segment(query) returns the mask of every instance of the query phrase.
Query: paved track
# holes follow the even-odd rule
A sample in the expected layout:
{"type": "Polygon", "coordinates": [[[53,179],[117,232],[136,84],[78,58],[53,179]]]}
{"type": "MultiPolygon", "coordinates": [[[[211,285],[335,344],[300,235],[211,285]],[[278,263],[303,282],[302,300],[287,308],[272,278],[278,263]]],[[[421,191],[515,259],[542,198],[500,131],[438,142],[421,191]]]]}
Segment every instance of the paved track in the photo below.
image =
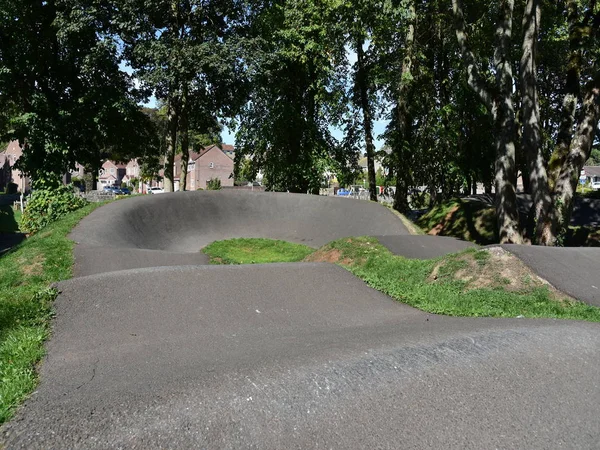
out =
{"type": "MultiPolygon", "coordinates": [[[[39,389],[1,433],[6,448],[557,448],[597,448],[600,441],[600,328],[597,324],[543,320],[451,318],[429,315],[394,301],[370,288],[342,268],[326,264],[283,264],[244,266],[206,266],[198,250],[212,240],[243,236],[272,237],[318,246],[341,236],[376,235],[394,251],[434,257],[438,250],[429,237],[412,238],[391,212],[377,205],[353,200],[290,195],[222,192],[174,194],[116,202],[94,212],[75,229],[77,274],[97,273],[61,283],[54,331],[42,369],[39,389]],[[106,271],[153,264],[178,266],[106,271]]],[[[439,241],[445,252],[459,250],[464,244],[439,241]]]]}
{"type": "Polygon", "coordinates": [[[505,249],[517,256],[537,274],[550,282],[553,286],[577,299],[600,307],[600,248],[557,248],[530,246],[502,245],[505,249]]]}

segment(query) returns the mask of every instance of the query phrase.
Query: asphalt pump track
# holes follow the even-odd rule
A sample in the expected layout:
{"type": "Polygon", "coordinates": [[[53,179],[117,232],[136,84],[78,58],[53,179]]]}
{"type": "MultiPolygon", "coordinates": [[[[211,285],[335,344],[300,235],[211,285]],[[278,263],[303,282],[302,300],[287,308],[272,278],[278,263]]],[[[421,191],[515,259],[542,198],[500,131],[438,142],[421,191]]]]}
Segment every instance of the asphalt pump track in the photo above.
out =
{"type": "MultiPolygon", "coordinates": [[[[322,263],[302,263],[238,266],[209,266],[200,249],[212,241],[236,237],[265,237],[303,243],[316,248],[342,236],[374,235],[393,252],[409,257],[430,258],[465,248],[465,242],[427,236],[410,236],[400,220],[383,206],[358,200],[287,194],[223,191],[179,193],[141,197],[115,202],[98,209],[80,223],[71,235],[76,244],[75,278],[60,283],[52,338],[48,343],[39,388],[1,432],[6,448],[596,448],[600,441],[600,328],[597,324],[554,320],[456,318],[431,315],[404,305],[372,289],[341,267],[322,263]]],[[[540,253],[507,247],[535,271],[549,273],[552,284],[574,283],[575,275],[568,277],[569,261],[577,261],[587,270],[577,274],[583,301],[600,301],[595,292],[597,273],[582,262],[599,257],[589,249],[544,249],[540,253]],[[553,259],[567,274],[553,274],[553,259]]]]}

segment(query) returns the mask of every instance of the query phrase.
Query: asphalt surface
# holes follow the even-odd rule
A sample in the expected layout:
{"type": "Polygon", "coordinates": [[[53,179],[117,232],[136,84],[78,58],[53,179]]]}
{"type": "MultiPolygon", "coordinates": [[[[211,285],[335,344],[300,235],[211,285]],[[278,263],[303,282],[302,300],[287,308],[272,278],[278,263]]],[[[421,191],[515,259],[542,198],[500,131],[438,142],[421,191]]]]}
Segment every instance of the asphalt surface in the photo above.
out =
{"type": "Polygon", "coordinates": [[[572,297],[596,306],[600,306],[600,248],[567,248],[531,246],[503,245],[502,247],[512,253],[520,259],[539,276],[547,280],[556,288],[572,297]]]}
{"type": "Polygon", "coordinates": [[[470,242],[463,241],[448,237],[424,235],[396,236],[375,236],[381,244],[388,248],[392,253],[414,259],[434,259],[448,254],[462,251],[468,248],[477,248],[477,245],[470,242]]]}
{"type": "Polygon", "coordinates": [[[333,240],[349,236],[374,235],[409,235],[408,231],[392,212],[378,204],[353,199],[295,194],[237,191],[216,191],[177,192],[172,194],[138,197],[112,203],[94,212],[84,219],[71,235],[73,240],[90,246],[109,248],[141,248],[185,253],[196,252],[213,241],[230,238],[249,237],[280,239],[303,244],[317,248],[333,240]]]}
{"type": "Polygon", "coordinates": [[[600,437],[598,369],[600,362],[600,331],[598,325],[576,322],[449,318],[430,315],[400,304],[371,289],[342,268],[326,264],[293,264],[283,265],[178,267],[141,269],[74,279],[60,284],[55,330],[41,374],[42,384],[18,415],[3,431],[7,448],[256,448],[596,448],[600,437]]]}
{"type": "MultiPolygon", "coordinates": [[[[600,328],[599,324],[546,320],[454,318],[429,315],[388,298],[336,265],[308,263],[236,266],[208,266],[199,250],[213,240],[237,237],[266,237],[284,239],[317,247],[339,237],[373,235],[394,252],[409,257],[436,257],[470,245],[445,238],[410,236],[397,218],[380,205],[353,200],[295,195],[225,191],[170,194],[130,199],[103,206],[82,221],[72,234],[76,247],[75,279],[60,283],[52,338],[42,366],[39,388],[0,433],[0,447],[13,448],[471,448],[598,448],[600,437],[600,328]]],[[[556,257],[568,274],[572,267],[564,255],[536,253],[525,263],[533,265],[556,257]]],[[[587,283],[597,274],[586,261],[575,267],[587,283]]]]}

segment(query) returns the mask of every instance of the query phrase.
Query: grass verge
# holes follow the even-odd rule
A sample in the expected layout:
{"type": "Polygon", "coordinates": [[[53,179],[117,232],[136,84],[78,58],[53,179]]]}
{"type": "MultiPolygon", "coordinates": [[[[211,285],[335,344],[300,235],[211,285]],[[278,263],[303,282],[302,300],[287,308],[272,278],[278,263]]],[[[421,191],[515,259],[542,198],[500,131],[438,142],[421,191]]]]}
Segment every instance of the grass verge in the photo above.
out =
{"type": "Polygon", "coordinates": [[[0,258],[0,423],[7,421],[12,415],[16,407],[37,385],[36,363],[44,356],[44,341],[49,335],[52,312],[52,303],[58,293],[49,286],[55,282],[67,279],[72,276],[73,257],[73,242],[67,238],[68,233],[79,221],[103,203],[97,203],[88,205],[49,225],[0,258]]]}
{"type": "Polygon", "coordinates": [[[279,240],[274,240],[258,238],[240,238],[213,242],[202,250],[210,257],[211,264],[257,264],[281,262],[294,262],[301,261],[315,250],[311,248],[303,245],[279,240]]]}
{"type": "Polygon", "coordinates": [[[367,237],[341,239],[330,243],[308,257],[306,261],[324,261],[338,263],[366,282],[370,286],[398,300],[427,312],[452,316],[549,318],[600,321],[600,309],[569,298],[554,290],[542,280],[533,274],[515,257],[499,248],[492,251],[471,249],[435,260],[415,260],[393,255],[375,239],[367,237]]]}

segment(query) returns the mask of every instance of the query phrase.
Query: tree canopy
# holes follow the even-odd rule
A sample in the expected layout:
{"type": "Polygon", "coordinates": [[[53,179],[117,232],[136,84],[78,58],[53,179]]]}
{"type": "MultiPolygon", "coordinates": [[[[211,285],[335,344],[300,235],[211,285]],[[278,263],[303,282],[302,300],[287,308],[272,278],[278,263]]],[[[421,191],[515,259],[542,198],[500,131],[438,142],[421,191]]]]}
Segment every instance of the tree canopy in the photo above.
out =
{"type": "Polygon", "coordinates": [[[18,139],[24,151],[19,165],[40,185],[52,184],[77,161],[95,171],[104,157],[122,161],[139,156],[148,175],[164,168],[166,190],[173,190],[175,154],[180,153],[184,183],[190,149],[218,141],[224,123],[236,130],[236,166],[247,180],[261,172],[268,190],[314,193],[334,175],[342,184],[351,184],[362,175],[357,162],[365,155],[371,200],[377,199],[376,160],[385,166],[386,183],[395,185],[395,209],[409,210],[414,190],[427,191],[430,204],[461,194],[474,194],[479,186],[495,197],[500,241],[555,245],[568,224],[580,171],[585,163],[600,164],[598,123],[600,119],[600,5],[594,0],[376,0],[101,0],[3,0],[0,4],[0,141],[18,139]],[[517,207],[517,176],[533,201],[525,229],[517,207]],[[152,112],[139,106],[151,96],[158,101],[152,112]],[[387,125],[384,131],[375,125],[382,121],[387,125]]]}

